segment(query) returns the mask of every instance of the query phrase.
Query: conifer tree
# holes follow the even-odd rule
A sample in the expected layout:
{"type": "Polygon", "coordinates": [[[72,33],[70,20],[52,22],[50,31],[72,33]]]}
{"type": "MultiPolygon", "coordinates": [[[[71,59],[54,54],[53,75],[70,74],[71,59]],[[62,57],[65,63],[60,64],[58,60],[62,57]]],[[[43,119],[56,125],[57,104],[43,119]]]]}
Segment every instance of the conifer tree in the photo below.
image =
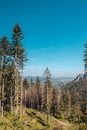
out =
{"type": "Polygon", "coordinates": [[[9,48],[9,43],[7,39],[7,37],[3,36],[5,37],[1,38],[0,43],[0,61],[1,65],[0,63],[1,77],[0,75],[1,79],[0,78],[1,82],[0,88],[1,94],[0,99],[1,97],[0,101],[1,105],[0,103],[2,114],[2,118],[3,116],[4,104],[5,98],[4,100],[5,92],[5,75],[8,62],[9,48]]]}
{"type": "Polygon", "coordinates": [[[52,98],[51,109],[51,113],[56,114],[58,111],[58,102],[57,104],[58,100],[58,93],[56,88],[53,88],[52,93],[52,98]]]}
{"type": "Polygon", "coordinates": [[[36,77],[36,85],[35,83],[36,87],[36,93],[37,91],[36,98],[37,100],[36,101],[37,103],[36,104],[38,112],[41,108],[41,85],[40,78],[38,77],[36,77]]]}
{"type": "Polygon", "coordinates": [[[29,81],[25,78],[24,77],[23,84],[23,89],[26,90],[29,88],[29,81]]]}
{"type": "MultiPolygon", "coordinates": [[[[22,31],[19,25],[17,23],[13,29],[13,34],[12,41],[13,39],[12,43],[12,47],[13,51],[12,54],[14,58],[15,62],[15,98],[16,112],[17,115],[19,108],[19,97],[18,93],[19,89],[18,84],[18,77],[19,69],[20,67],[23,72],[24,63],[23,65],[25,57],[25,51],[22,44],[21,43],[22,38],[23,40],[23,36],[22,31]]],[[[22,97],[22,90],[23,84],[22,77],[21,79],[21,99],[22,97]]],[[[22,104],[22,101],[21,102],[22,104]]]]}
{"type": "Polygon", "coordinates": [[[24,63],[26,60],[25,50],[22,44],[21,43],[22,38],[23,40],[23,35],[20,27],[17,23],[13,29],[13,33],[12,42],[10,43],[5,35],[1,40],[0,38],[0,115],[4,116],[3,115],[3,110],[11,111],[12,114],[15,107],[16,108],[15,111],[17,114],[19,110],[19,103],[20,105],[20,117],[21,119],[22,111],[22,105],[23,89],[23,75],[24,63]],[[21,79],[21,83],[20,80],[20,78],[21,79]],[[20,72],[21,69],[21,74],[20,72]],[[20,77],[21,75],[21,78],[20,77]]]}
{"type": "Polygon", "coordinates": [[[33,79],[31,77],[30,84],[30,108],[34,108],[35,107],[35,103],[34,100],[35,102],[35,97],[34,93],[35,91],[33,79]]]}
{"type": "Polygon", "coordinates": [[[45,90],[46,94],[45,92],[46,96],[45,98],[46,98],[45,102],[46,100],[45,105],[46,103],[46,108],[47,118],[47,122],[49,125],[50,121],[50,91],[52,86],[51,85],[51,78],[50,80],[51,76],[50,72],[48,68],[46,68],[45,72],[44,70],[45,82],[45,90]]]}

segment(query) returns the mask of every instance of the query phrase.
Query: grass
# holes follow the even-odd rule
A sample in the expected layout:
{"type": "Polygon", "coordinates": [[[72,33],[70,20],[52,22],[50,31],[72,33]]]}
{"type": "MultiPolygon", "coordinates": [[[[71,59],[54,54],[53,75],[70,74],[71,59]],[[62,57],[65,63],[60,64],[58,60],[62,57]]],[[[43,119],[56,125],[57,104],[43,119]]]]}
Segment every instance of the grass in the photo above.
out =
{"type": "MultiPolygon", "coordinates": [[[[19,115],[12,115],[8,113],[7,112],[3,118],[1,116],[0,119],[0,130],[80,130],[78,129],[73,129],[74,127],[72,126],[75,126],[69,123],[70,122],[62,121],[57,119],[52,116],[50,118],[50,123],[48,126],[47,121],[46,114],[44,113],[42,113],[32,109],[26,109],[26,112],[23,114],[22,119],[21,121],[19,115]]],[[[83,130],[85,130],[84,128],[83,130]]]]}

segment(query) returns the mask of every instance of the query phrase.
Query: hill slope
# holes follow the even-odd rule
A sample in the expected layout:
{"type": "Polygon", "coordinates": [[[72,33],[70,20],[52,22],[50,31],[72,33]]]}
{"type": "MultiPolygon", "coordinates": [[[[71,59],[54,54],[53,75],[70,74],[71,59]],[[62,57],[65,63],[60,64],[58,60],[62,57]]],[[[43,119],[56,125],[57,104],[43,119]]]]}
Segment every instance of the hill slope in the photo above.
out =
{"type": "Polygon", "coordinates": [[[1,118],[3,117],[0,117],[0,130],[55,130],[59,129],[61,130],[61,128],[65,130],[67,129],[68,130],[69,127],[70,129],[71,124],[67,122],[63,122],[58,120],[52,116],[51,116],[50,120],[50,124],[48,125],[47,126],[46,119],[46,114],[38,112],[38,111],[31,109],[27,109],[26,113],[23,114],[23,117],[21,121],[20,120],[19,116],[18,115],[16,116],[10,114],[6,114],[5,117],[1,118]]]}
{"type": "Polygon", "coordinates": [[[68,103],[66,101],[66,106],[69,106],[67,110],[66,111],[70,110],[70,115],[71,113],[70,117],[74,117],[71,119],[75,122],[77,122],[78,119],[78,122],[82,122],[87,124],[87,79],[85,76],[83,79],[79,78],[76,78],[76,80],[74,80],[71,82],[67,84],[63,87],[62,88],[63,97],[67,97],[64,99],[67,99],[68,103]],[[70,105],[67,105],[68,104],[70,105]]]}

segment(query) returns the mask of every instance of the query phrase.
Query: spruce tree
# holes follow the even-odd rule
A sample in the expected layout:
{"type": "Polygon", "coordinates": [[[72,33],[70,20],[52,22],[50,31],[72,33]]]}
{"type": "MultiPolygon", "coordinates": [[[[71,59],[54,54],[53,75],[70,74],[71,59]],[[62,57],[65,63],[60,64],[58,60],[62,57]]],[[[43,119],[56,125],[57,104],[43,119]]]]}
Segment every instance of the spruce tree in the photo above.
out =
{"type": "Polygon", "coordinates": [[[52,93],[50,93],[52,85],[51,87],[51,78],[50,80],[51,76],[50,72],[48,68],[46,68],[45,72],[44,70],[45,82],[45,94],[46,98],[45,96],[45,102],[44,102],[46,105],[46,109],[47,117],[47,121],[48,125],[50,122],[50,103],[51,99],[49,98],[51,98],[50,94],[52,93]]]}
{"type": "MultiPolygon", "coordinates": [[[[19,25],[17,24],[16,24],[13,29],[12,46],[13,51],[12,52],[12,56],[14,57],[15,65],[15,102],[16,112],[15,110],[16,114],[18,114],[19,108],[19,99],[18,90],[19,92],[18,79],[19,69],[21,68],[22,71],[21,72],[22,76],[23,74],[23,70],[25,58],[26,56],[25,55],[25,51],[22,44],[21,45],[21,41],[23,38],[23,34],[21,29],[19,25]]],[[[21,77],[21,104],[20,109],[22,106],[22,92],[23,88],[22,90],[23,86],[23,80],[21,77]]]]}
{"type": "Polygon", "coordinates": [[[36,100],[37,98],[36,102],[38,102],[36,104],[38,112],[40,109],[41,111],[41,82],[39,77],[36,77],[36,85],[35,83],[36,87],[36,100]]]}
{"type": "Polygon", "coordinates": [[[3,118],[3,113],[5,101],[5,90],[6,88],[4,87],[7,87],[5,84],[6,77],[5,79],[6,71],[6,69],[8,65],[8,60],[9,56],[8,58],[9,52],[9,44],[8,40],[6,36],[2,37],[4,38],[1,38],[0,43],[0,67],[1,75],[0,76],[1,80],[0,78],[1,82],[0,87],[1,94],[0,99],[1,97],[0,102],[1,112],[2,110],[1,114],[2,112],[2,116],[3,118]]]}

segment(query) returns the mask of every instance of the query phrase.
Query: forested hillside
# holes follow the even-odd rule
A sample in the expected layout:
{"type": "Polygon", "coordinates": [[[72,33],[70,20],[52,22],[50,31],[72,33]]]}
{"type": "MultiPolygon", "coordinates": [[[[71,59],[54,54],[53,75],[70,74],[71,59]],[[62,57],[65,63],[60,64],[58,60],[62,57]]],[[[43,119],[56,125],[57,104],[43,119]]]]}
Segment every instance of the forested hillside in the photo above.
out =
{"type": "Polygon", "coordinates": [[[20,27],[17,23],[13,29],[12,35],[11,37],[11,41],[5,36],[0,39],[0,124],[2,129],[1,130],[17,129],[22,130],[28,130],[26,129],[35,130],[53,130],[61,130],[66,129],[75,130],[86,130],[87,128],[87,79],[82,80],[77,82],[73,81],[65,85],[60,88],[54,87],[51,80],[52,75],[51,74],[48,68],[47,67],[43,73],[44,79],[44,83],[42,83],[40,78],[36,77],[35,83],[32,78],[29,82],[26,78],[24,80],[23,77],[23,73],[24,65],[27,60],[26,54],[26,50],[24,48],[22,42],[22,38],[23,40],[24,36],[20,27]],[[68,121],[68,124],[64,123],[65,120],[68,121]],[[73,129],[74,123],[77,125],[73,129]],[[11,124],[9,124],[11,120],[12,120],[11,124]],[[9,125],[7,128],[7,124],[9,125]],[[17,125],[17,127],[14,126],[17,125]],[[61,120],[60,122],[58,121],[61,120]]]}
{"type": "Polygon", "coordinates": [[[87,123],[87,79],[83,79],[85,80],[80,80],[77,82],[73,81],[65,85],[62,89],[62,96],[63,100],[67,101],[66,103],[68,104],[64,107],[68,108],[65,110],[68,112],[67,117],[70,118],[68,119],[73,121],[75,122],[79,122],[79,123],[83,122],[87,123]]]}

